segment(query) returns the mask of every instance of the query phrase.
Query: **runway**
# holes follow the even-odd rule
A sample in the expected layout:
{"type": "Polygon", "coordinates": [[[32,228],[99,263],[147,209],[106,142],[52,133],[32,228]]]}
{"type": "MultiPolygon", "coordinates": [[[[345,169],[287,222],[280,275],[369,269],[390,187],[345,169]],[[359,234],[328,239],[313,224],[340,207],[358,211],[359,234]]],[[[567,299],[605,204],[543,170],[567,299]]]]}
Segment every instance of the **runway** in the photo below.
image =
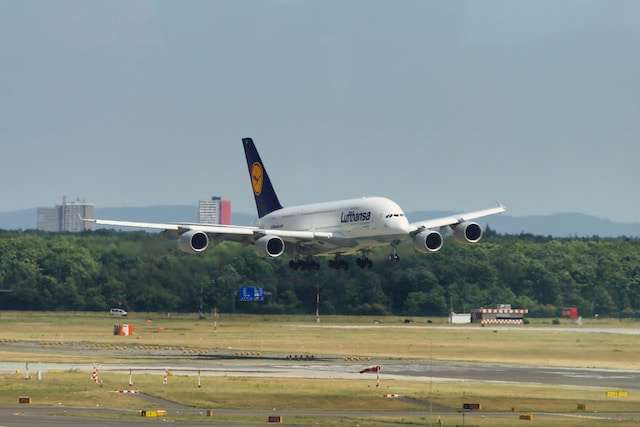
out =
{"type": "MultiPolygon", "coordinates": [[[[269,377],[288,378],[318,378],[361,379],[368,374],[359,374],[359,370],[369,365],[378,364],[383,366],[382,377],[405,380],[424,381],[470,381],[555,385],[625,389],[640,389],[640,371],[628,370],[543,367],[515,365],[464,363],[435,361],[431,363],[422,361],[390,360],[383,359],[358,362],[347,362],[340,360],[328,360],[304,361],[251,358],[241,359],[210,359],[205,356],[140,363],[102,364],[97,365],[102,372],[160,372],[168,369],[177,374],[196,375],[199,370],[203,376],[269,377]]],[[[88,372],[93,369],[93,364],[59,363],[30,363],[29,368],[33,373],[39,370],[45,372],[49,371],[78,370],[88,372]]],[[[0,372],[12,372],[25,369],[25,364],[10,362],[0,362],[0,372]]]]}
{"type": "MultiPolygon", "coordinates": [[[[502,332],[514,332],[516,333],[524,331],[549,332],[559,332],[577,334],[581,333],[590,334],[604,334],[635,335],[640,335],[640,329],[631,327],[590,327],[574,326],[570,327],[552,326],[526,326],[526,328],[519,326],[507,326],[501,325],[498,329],[502,332]]],[[[372,325],[329,325],[295,324],[290,326],[302,328],[346,329],[364,330],[369,329],[407,329],[408,325],[388,325],[384,324],[372,325]]],[[[410,325],[410,329],[441,330],[480,330],[482,326],[476,325],[457,325],[453,326],[439,325],[410,325]]],[[[490,326],[485,329],[491,329],[490,326]]]]}
{"type": "Polygon", "coordinates": [[[385,368],[386,373],[402,376],[413,377],[428,377],[497,382],[527,383],[553,385],[566,385],[586,387],[600,387],[626,389],[640,389],[640,371],[604,369],[591,369],[523,366],[510,365],[435,362],[431,365],[417,364],[392,364],[385,368]]]}

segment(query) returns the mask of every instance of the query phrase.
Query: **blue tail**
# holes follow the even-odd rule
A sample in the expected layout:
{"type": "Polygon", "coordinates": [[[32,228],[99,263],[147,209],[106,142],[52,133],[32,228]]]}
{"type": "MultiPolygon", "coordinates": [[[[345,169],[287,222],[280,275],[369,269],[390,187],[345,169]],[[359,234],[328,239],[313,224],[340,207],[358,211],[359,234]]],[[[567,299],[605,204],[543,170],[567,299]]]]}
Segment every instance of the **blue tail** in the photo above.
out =
{"type": "Polygon", "coordinates": [[[281,209],[282,207],[274,190],[268,175],[255,146],[251,138],[243,138],[242,140],[246,158],[251,181],[252,190],[254,194],[256,204],[259,218],[260,218],[274,211],[281,209]]]}

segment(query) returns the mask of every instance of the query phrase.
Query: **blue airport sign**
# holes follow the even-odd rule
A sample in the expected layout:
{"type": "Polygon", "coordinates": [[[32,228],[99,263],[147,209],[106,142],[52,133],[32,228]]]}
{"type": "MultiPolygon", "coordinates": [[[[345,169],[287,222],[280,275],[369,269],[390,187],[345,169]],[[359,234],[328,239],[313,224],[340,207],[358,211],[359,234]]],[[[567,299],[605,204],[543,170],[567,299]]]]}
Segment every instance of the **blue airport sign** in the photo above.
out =
{"type": "Polygon", "coordinates": [[[263,288],[255,287],[241,287],[239,290],[239,301],[253,302],[254,301],[263,302],[265,294],[263,288]]]}

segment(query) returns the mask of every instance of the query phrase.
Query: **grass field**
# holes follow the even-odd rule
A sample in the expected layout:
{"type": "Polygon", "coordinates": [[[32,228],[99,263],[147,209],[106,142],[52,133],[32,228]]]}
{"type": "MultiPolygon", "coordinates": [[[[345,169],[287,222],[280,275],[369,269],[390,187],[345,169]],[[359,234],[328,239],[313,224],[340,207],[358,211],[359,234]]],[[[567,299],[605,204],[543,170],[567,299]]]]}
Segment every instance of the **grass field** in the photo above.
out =
{"type": "MultiPolygon", "coordinates": [[[[453,413],[465,402],[476,402],[482,405],[480,413],[467,415],[474,425],[513,425],[519,413],[534,413],[535,421],[532,425],[572,425],[591,426],[607,424],[620,413],[639,410],[640,396],[631,395],[623,401],[609,400],[600,390],[582,390],[572,387],[549,387],[545,386],[465,383],[436,383],[428,385],[407,381],[384,381],[379,389],[372,380],[304,380],[208,377],[203,380],[202,388],[197,388],[195,377],[171,376],[168,385],[162,385],[161,375],[136,375],[134,388],[149,395],[189,407],[205,409],[214,408],[264,410],[280,414],[289,412],[285,421],[310,425],[424,425],[429,418],[428,410],[431,399],[436,420],[439,414],[447,422],[460,423],[460,415],[453,413]],[[326,411],[326,416],[312,418],[304,415],[304,411],[326,411]],[[369,411],[371,416],[350,416],[343,411],[369,411]],[[577,403],[587,404],[587,411],[583,414],[575,414],[577,403]],[[406,416],[386,416],[384,411],[401,411],[408,411],[406,416]],[[384,393],[398,393],[401,399],[384,398],[384,393]],[[560,414],[551,416],[542,413],[560,414]]],[[[128,410],[151,409],[163,409],[158,404],[152,405],[139,397],[117,393],[116,390],[127,388],[128,376],[120,374],[102,374],[104,386],[100,387],[90,381],[86,373],[70,372],[52,372],[45,375],[42,381],[26,380],[18,375],[0,375],[0,404],[15,404],[19,395],[30,395],[33,404],[120,408],[128,410]]],[[[226,424],[235,421],[264,421],[264,416],[239,413],[235,415],[221,414],[208,421],[226,424]]],[[[121,414],[100,414],[104,416],[134,418],[136,413],[125,411],[121,414]]],[[[204,418],[196,411],[192,410],[182,418],[204,418]]],[[[634,425],[629,420],[615,425],[634,425]]],[[[176,418],[175,411],[170,411],[170,418],[176,418]]]]}
{"type": "MultiPolygon", "coordinates": [[[[319,326],[311,316],[269,316],[221,315],[215,323],[211,318],[199,319],[194,315],[135,313],[126,319],[115,319],[103,313],[0,312],[0,361],[67,362],[94,362],[127,361],[139,349],[173,350],[176,355],[215,352],[230,355],[239,352],[250,351],[273,355],[308,354],[330,356],[357,355],[375,358],[427,359],[577,367],[640,368],[640,336],[603,332],[604,328],[627,330],[640,328],[640,322],[611,320],[586,321],[580,327],[564,321],[560,326],[551,325],[551,319],[537,319],[517,330],[494,328],[449,328],[443,318],[416,318],[414,323],[406,325],[401,317],[325,316],[319,326]],[[117,321],[136,324],[136,334],[131,337],[112,336],[112,327],[117,321]],[[35,347],[23,346],[25,342],[38,343],[35,347]]],[[[510,384],[464,381],[432,383],[384,378],[380,388],[375,388],[375,380],[278,378],[203,376],[203,388],[196,388],[196,377],[175,375],[170,378],[168,386],[163,386],[161,374],[136,374],[134,387],[151,396],[191,410],[170,419],[203,420],[200,412],[209,407],[222,412],[206,422],[222,425],[244,422],[264,422],[264,414],[258,416],[254,411],[286,412],[286,422],[301,425],[343,426],[403,426],[424,425],[440,416],[445,425],[461,424],[461,415],[456,412],[465,401],[482,404],[482,412],[468,415],[467,424],[490,426],[526,425],[562,426],[637,425],[640,396],[633,391],[627,399],[608,399],[603,389],[523,384],[510,384]],[[534,422],[518,421],[518,413],[534,413],[534,422]],[[578,402],[588,405],[585,413],[576,413],[578,402]],[[382,396],[386,393],[398,393],[400,398],[391,400],[382,396]],[[310,417],[305,411],[322,411],[322,416],[310,417]],[[436,416],[430,417],[426,411],[432,407],[436,416]],[[403,416],[393,415],[393,411],[403,411],[403,416]],[[241,412],[248,407],[255,413],[241,412]]],[[[25,380],[20,374],[0,375],[0,405],[16,405],[18,395],[29,394],[35,404],[96,408],[95,417],[134,419],[138,409],[157,407],[140,397],[118,394],[115,390],[127,388],[128,375],[103,372],[103,388],[90,381],[86,372],[46,372],[43,381],[25,380]],[[122,409],[119,413],[98,411],[105,407],[122,409]]]]}
{"type": "MultiPolygon", "coordinates": [[[[198,320],[195,315],[175,315],[140,313],[118,321],[136,324],[136,335],[132,337],[112,336],[112,327],[116,320],[103,313],[1,312],[0,317],[0,342],[10,340],[33,341],[51,345],[51,353],[37,355],[39,361],[55,361],[59,358],[55,350],[55,343],[82,342],[110,346],[163,346],[198,350],[241,351],[256,351],[282,354],[357,355],[381,358],[403,358],[529,364],[534,365],[639,369],[640,365],[640,336],[587,332],[587,328],[640,328],[640,322],[602,319],[585,323],[568,332],[551,325],[550,319],[535,321],[516,330],[506,330],[499,327],[473,328],[442,328],[446,320],[441,318],[433,319],[428,328],[425,318],[415,318],[415,324],[404,325],[402,317],[388,317],[324,316],[319,326],[311,316],[270,316],[220,315],[216,328],[212,319],[198,320]]],[[[32,360],[28,354],[4,349],[0,345],[0,360],[32,360]]],[[[94,361],[95,357],[77,354],[75,361],[94,361]]],[[[567,321],[559,327],[574,327],[567,321]]]]}

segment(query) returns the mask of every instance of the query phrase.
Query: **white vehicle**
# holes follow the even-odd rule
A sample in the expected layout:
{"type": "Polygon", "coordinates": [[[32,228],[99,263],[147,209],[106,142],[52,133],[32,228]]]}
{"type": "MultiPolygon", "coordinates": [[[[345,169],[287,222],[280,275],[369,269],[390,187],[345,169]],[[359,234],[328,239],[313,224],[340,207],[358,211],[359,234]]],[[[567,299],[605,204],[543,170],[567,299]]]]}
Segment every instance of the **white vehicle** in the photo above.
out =
{"type": "Polygon", "coordinates": [[[243,138],[243,144],[259,219],[256,226],[210,225],[191,223],[149,223],[92,219],[84,219],[100,225],[156,229],[178,232],[177,247],[184,252],[194,254],[206,251],[212,240],[232,240],[254,245],[257,253],[262,257],[275,258],[286,253],[292,257],[289,265],[294,269],[318,269],[319,265],[312,256],[333,256],[328,265],[335,269],[349,267],[343,255],[360,254],[356,261],[357,265],[362,268],[371,267],[372,263],[367,256],[372,248],[386,245],[390,247],[389,261],[399,262],[396,246],[403,241],[411,240],[416,250],[425,254],[439,251],[443,244],[442,229],[447,227],[452,230],[456,240],[466,243],[477,243],[482,237],[482,227],[471,220],[504,212],[505,208],[501,205],[493,208],[446,217],[409,223],[402,209],[392,200],[381,197],[371,197],[288,207],[282,207],[254,144],[251,138],[243,138]]]}
{"type": "Polygon", "coordinates": [[[117,308],[114,308],[110,310],[110,314],[115,317],[126,317],[128,313],[125,310],[117,308]]]}

